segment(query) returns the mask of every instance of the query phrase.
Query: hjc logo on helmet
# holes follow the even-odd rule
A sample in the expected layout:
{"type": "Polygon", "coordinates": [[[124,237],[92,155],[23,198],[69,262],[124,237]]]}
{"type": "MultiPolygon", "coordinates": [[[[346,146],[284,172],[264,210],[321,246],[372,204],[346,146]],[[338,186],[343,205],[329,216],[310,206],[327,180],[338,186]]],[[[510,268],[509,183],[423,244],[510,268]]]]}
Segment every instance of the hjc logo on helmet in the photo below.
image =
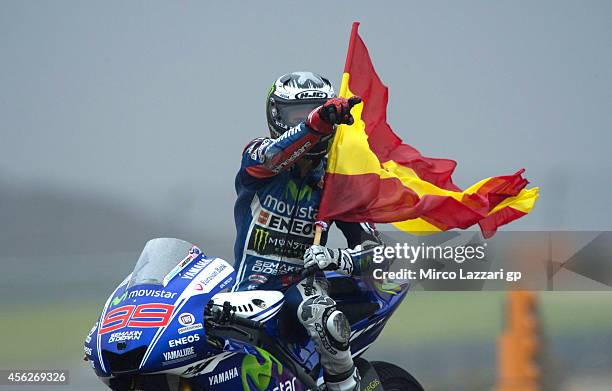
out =
{"type": "Polygon", "coordinates": [[[287,131],[305,121],[310,113],[329,99],[336,96],[329,80],[317,74],[310,72],[295,72],[286,74],[277,79],[268,92],[266,99],[266,114],[271,137],[274,139],[279,137],[287,131]]]}
{"type": "Polygon", "coordinates": [[[328,94],[324,92],[315,90],[306,90],[308,91],[303,91],[295,95],[296,99],[318,99],[327,98],[328,94]]]}

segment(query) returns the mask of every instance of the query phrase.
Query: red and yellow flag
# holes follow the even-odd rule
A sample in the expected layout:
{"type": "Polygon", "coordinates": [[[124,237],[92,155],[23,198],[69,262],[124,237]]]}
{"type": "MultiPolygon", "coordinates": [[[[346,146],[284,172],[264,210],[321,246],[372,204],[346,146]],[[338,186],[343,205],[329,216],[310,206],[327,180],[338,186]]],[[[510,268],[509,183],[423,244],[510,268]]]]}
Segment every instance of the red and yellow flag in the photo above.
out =
{"type": "Polygon", "coordinates": [[[491,237],[498,227],[508,223],[530,212],[538,196],[538,188],[526,189],[528,181],[522,177],[523,169],[512,175],[487,178],[462,191],[453,182],[451,176],[457,164],[453,160],[424,157],[414,148],[406,144],[392,131],[386,120],[386,109],[388,98],[388,91],[376,74],[367,49],[357,31],[359,23],[354,22],[339,95],[347,98],[357,94],[363,101],[352,109],[355,124],[338,126],[329,155],[324,188],[318,218],[323,221],[337,220],[359,222],[392,223],[400,230],[414,234],[444,231],[454,228],[466,229],[478,222],[485,237],[491,237]]]}

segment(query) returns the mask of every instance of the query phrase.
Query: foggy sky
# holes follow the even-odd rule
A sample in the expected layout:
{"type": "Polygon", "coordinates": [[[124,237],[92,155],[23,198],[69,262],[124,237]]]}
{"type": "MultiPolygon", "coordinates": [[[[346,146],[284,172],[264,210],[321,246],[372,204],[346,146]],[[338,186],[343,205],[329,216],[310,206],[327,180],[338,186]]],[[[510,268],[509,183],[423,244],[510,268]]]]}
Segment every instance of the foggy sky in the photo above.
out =
{"type": "Polygon", "coordinates": [[[147,2],[5,1],[0,3],[0,208],[3,237],[3,254],[44,239],[62,249],[72,239],[94,238],[108,246],[131,247],[118,237],[137,238],[136,250],[148,236],[163,234],[202,243],[221,242],[224,249],[230,248],[234,235],[232,209],[235,196],[233,183],[243,147],[250,139],[267,134],[264,106],[267,89],[278,76],[296,70],[311,70],[327,76],[338,88],[352,20],[362,21],[360,30],[380,77],[390,87],[388,119],[396,133],[427,156],[453,158],[459,162],[454,181],[463,188],[487,176],[510,174],[524,167],[531,186],[541,187],[541,196],[533,213],[505,229],[608,229],[612,226],[608,195],[612,193],[610,148],[612,123],[612,5],[606,1],[543,1],[331,2],[147,2]]]}

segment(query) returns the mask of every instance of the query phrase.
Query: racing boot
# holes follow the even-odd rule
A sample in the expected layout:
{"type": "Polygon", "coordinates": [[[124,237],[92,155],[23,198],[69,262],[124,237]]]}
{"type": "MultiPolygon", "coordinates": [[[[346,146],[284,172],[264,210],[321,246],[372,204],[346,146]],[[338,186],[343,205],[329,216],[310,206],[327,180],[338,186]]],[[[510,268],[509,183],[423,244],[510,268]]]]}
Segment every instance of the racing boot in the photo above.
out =
{"type": "Polygon", "coordinates": [[[358,368],[354,367],[346,373],[338,375],[329,375],[326,373],[324,373],[324,378],[325,384],[322,390],[325,391],[360,391],[360,377],[357,369],[358,368]]]}

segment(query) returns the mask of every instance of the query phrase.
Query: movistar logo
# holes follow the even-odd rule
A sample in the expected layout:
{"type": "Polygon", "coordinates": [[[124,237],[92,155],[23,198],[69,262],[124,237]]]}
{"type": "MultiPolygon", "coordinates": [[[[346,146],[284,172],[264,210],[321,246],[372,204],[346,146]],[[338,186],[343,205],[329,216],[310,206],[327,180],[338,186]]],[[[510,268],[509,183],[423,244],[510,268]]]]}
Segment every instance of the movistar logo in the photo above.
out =
{"type": "Polygon", "coordinates": [[[114,297],[111,303],[111,306],[113,306],[117,305],[127,298],[127,291],[120,296],[118,296],[114,297]]]}
{"type": "Polygon", "coordinates": [[[310,201],[312,196],[312,188],[307,185],[303,185],[300,190],[294,181],[290,180],[287,184],[285,192],[285,198],[290,198],[295,201],[301,202],[305,197],[307,201],[310,201]]]}
{"type": "Polygon", "coordinates": [[[262,228],[255,228],[255,232],[253,240],[253,247],[255,251],[260,252],[264,250],[265,250],[268,241],[269,235],[269,231],[266,230],[262,228]]]}
{"type": "Polygon", "coordinates": [[[312,190],[308,191],[303,188],[299,195],[296,187],[292,193],[290,186],[287,186],[286,193],[284,197],[285,201],[277,199],[270,194],[266,195],[263,205],[266,209],[282,215],[294,217],[300,219],[314,220],[317,213],[318,209],[311,204],[305,204],[306,206],[297,207],[297,203],[287,199],[294,196],[296,200],[305,198],[310,199],[312,190]]]}
{"type": "Polygon", "coordinates": [[[255,355],[246,355],[243,360],[241,369],[243,389],[248,390],[252,389],[249,383],[253,384],[258,391],[262,391],[267,390],[272,376],[272,370],[273,362],[276,364],[278,376],[283,373],[283,366],[276,358],[266,351],[257,347],[255,348],[264,361],[263,363],[260,363],[255,355]]]}

